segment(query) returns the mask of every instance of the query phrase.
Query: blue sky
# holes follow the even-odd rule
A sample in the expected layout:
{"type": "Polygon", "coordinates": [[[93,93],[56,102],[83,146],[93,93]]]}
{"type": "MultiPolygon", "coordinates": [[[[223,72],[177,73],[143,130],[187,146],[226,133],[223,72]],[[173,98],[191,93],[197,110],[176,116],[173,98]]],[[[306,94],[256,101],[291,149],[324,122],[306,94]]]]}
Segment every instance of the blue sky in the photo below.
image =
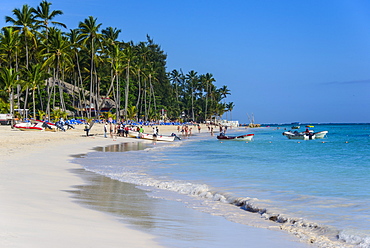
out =
{"type": "MultiPolygon", "coordinates": [[[[139,1],[54,0],[51,8],[62,10],[64,14],[55,20],[67,24],[68,28],[76,28],[79,22],[91,15],[97,18],[104,28],[110,26],[122,29],[120,40],[137,42],[145,41],[147,33],[168,54],[167,70],[182,69],[185,73],[194,69],[198,74],[213,73],[218,88],[226,84],[232,93],[225,101],[234,102],[235,107],[232,113],[232,119],[244,123],[248,122],[247,114],[254,114],[256,123],[288,123],[296,121],[312,123],[341,122],[370,122],[370,2],[363,0],[313,0],[307,1],[285,0],[236,0],[224,1],[199,0],[179,1],[173,0],[139,1]]],[[[5,26],[4,18],[15,8],[19,8],[26,3],[34,8],[40,1],[11,0],[0,5],[0,25],[5,26]]]]}

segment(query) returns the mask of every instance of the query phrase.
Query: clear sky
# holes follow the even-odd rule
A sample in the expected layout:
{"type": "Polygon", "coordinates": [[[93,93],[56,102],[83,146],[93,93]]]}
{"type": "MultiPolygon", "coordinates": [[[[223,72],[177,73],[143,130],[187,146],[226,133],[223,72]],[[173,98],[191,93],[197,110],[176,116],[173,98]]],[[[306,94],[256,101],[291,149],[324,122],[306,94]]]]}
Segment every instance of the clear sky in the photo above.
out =
{"type": "MultiPolygon", "coordinates": [[[[65,14],[54,20],[65,23],[69,29],[78,28],[78,23],[91,15],[97,18],[104,28],[111,26],[122,30],[120,40],[137,42],[145,41],[147,33],[168,54],[167,71],[181,68],[185,74],[192,69],[200,74],[213,73],[218,88],[226,84],[231,91],[231,95],[226,98],[226,102],[234,102],[235,106],[231,118],[244,124],[248,122],[247,114],[254,114],[256,123],[288,123],[297,121],[310,123],[345,122],[363,122],[370,123],[370,0],[312,0],[308,1],[286,0],[230,0],[226,1],[216,0],[138,0],[134,1],[122,0],[49,0],[53,3],[52,9],[62,10],[65,14]]],[[[0,26],[5,26],[5,15],[12,15],[13,8],[21,8],[24,3],[36,8],[41,0],[0,0],[0,26]]]]}

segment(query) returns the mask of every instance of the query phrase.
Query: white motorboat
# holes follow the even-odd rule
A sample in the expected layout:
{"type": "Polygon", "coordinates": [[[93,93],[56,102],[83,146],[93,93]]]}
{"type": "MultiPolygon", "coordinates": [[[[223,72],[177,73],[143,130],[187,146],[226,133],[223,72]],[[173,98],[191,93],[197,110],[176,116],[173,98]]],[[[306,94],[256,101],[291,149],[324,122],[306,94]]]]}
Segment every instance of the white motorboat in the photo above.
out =
{"type": "Polygon", "coordinates": [[[227,136],[223,133],[222,133],[216,137],[218,138],[216,139],[225,140],[231,140],[248,141],[252,141],[252,140],[254,136],[254,134],[250,134],[235,136],[227,136]]]}
{"type": "Polygon", "coordinates": [[[317,139],[321,139],[325,138],[328,132],[329,131],[319,131],[321,132],[316,132],[315,135],[316,140],[317,139]]]}
{"type": "Polygon", "coordinates": [[[303,132],[293,131],[295,132],[289,131],[285,131],[287,132],[283,132],[283,135],[287,137],[289,138],[287,139],[291,139],[306,140],[311,140],[315,139],[315,136],[313,132],[305,133],[307,132],[303,132]]]}
{"type": "Polygon", "coordinates": [[[128,132],[128,136],[134,138],[141,138],[141,133],[137,131],[135,131],[129,130],[128,132]]]}
{"type": "Polygon", "coordinates": [[[162,141],[170,141],[168,142],[174,141],[174,140],[176,137],[176,135],[167,136],[161,135],[157,135],[146,133],[142,133],[135,131],[129,130],[128,135],[130,137],[135,138],[139,138],[151,140],[162,141]]]}
{"type": "Polygon", "coordinates": [[[287,137],[288,137],[288,139],[308,140],[320,139],[325,138],[325,137],[328,132],[329,131],[324,131],[316,132],[316,133],[311,130],[310,131],[306,131],[302,132],[294,131],[295,132],[289,131],[283,132],[283,135],[287,137]]]}
{"type": "Polygon", "coordinates": [[[145,139],[159,141],[166,141],[170,142],[174,141],[175,137],[176,136],[169,136],[157,135],[145,133],[141,133],[140,138],[145,139]]]}

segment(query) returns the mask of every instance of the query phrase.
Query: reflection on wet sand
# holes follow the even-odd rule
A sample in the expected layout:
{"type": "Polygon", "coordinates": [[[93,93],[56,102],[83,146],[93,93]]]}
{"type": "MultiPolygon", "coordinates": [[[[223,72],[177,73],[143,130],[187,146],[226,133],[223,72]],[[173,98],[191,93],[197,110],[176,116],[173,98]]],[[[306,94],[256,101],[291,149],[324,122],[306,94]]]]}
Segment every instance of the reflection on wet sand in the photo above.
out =
{"type": "Polygon", "coordinates": [[[130,143],[124,143],[116,144],[108,146],[102,147],[95,147],[94,149],[95,151],[104,152],[119,152],[132,151],[143,150],[148,147],[148,143],[140,142],[132,142],[130,143]]]}
{"type": "Polygon", "coordinates": [[[85,185],[74,186],[75,190],[67,191],[72,193],[72,197],[78,202],[90,208],[110,213],[115,215],[131,224],[139,226],[146,229],[151,229],[155,223],[152,220],[152,215],[151,210],[153,206],[158,199],[149,198],[145,191],[135,188],[135,185],[130,184],[111,179],[91,172],[86,171],[83,169],[76,169],[72,171],[82,177],[87,184],[85,185]]]}

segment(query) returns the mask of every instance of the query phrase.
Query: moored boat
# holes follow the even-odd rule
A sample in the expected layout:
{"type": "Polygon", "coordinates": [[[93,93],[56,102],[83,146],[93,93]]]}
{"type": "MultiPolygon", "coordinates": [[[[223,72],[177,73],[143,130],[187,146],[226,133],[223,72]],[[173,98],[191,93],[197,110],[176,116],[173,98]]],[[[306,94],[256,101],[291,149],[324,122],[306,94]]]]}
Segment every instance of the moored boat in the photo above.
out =
{"type": "Polygon", "coordinates": [[[292,132],[293,131],[285,131],[287,132],[283,132],[283,135],[287,137],[289,138],[287,139],[291,139],[306,140],[311,140],[315,139],[315,136],[313,132],[307,132],[309,133],[304,132],[300,132],[296,131],[292,132]]]}
{"type": "Polygon", "coordinates": [[[141,133],[140,138],[145,139],[159,141],[165,141],[170,142],[174,141],[175,137],[176,136],[169,136],[157,135],[145,133],[141,133]]]}
{"type": "Polygon", "coordinates": [[[234,140],[247,141],[251,141],[253,139],[254,135],[255,134],[250,134],[235,136],[228,136],[222,133],[216,137],[218,138],[216,139],[225,140],[234,140]]]}
{"type": "Polygon", "coordinates": [[[317,139],[321,139],[325,138],[328,132],[329,131],[319,131],[321,132],[316,132],[315,135],[316,140],[317,139]]]}
{"type": "Polygon", "coordinates": [[[288,131],[281,133],[285,136],[289,138],[288,139],[308,140],[321,139],[325,138],[325,137],[328,132],[329,131],[312,132],[314,131],[311,130],[302,132],[294,131],[288,131]]]}

